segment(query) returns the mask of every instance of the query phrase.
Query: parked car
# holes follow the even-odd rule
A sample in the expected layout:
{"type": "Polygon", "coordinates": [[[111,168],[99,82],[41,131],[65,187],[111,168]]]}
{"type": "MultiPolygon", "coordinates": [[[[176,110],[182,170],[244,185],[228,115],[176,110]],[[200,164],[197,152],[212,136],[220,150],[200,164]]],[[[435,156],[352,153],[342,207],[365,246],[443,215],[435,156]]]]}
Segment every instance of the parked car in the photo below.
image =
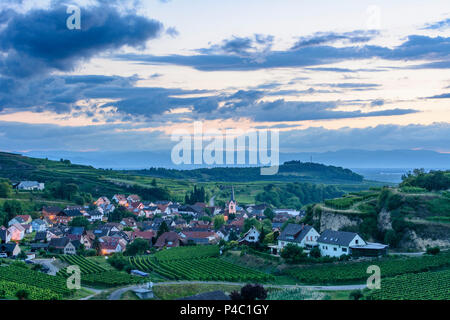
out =
{"type": "Polygon", "coordinates": [[[8,257],[6,253],[0,253],[0,258],[7,258],[8,257]]]}

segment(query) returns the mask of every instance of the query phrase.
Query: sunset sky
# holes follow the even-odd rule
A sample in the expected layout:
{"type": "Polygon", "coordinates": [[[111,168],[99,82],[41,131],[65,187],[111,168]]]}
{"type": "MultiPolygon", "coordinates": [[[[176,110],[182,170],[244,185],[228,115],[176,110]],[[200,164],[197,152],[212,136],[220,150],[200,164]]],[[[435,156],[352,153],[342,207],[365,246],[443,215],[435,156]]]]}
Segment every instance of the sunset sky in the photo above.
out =
{"type": "Polygon", "coordinates": [[[229,0],[67,1],[1,1],[0,5],[0,150],[17,152],[38,151],[169,151],[174,144],[169,138],[174,129],[192,128],[193,121],[204,121],[204,128],[279,129],[281,152],[330,151],[352,148],[371,150],[422,149],[450,153],[450,1],[369,1],[229,0]],[[68,2],[81,8],[81,30],[69,30],[66,26],[68,2]]]}

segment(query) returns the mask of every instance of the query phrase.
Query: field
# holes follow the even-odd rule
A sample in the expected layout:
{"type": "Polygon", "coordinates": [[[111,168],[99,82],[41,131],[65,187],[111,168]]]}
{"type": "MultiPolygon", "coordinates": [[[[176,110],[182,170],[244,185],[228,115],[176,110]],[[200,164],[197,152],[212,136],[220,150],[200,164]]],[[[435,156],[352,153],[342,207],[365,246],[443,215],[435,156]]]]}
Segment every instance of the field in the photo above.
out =
{"type": "Polygon", "coordinates": [[[450,300],[450,270],[443,270],[445,271],[429,272],[425,272],[421,273],[400,275],[395,277],[381,280],[381,289],[377,290],[373,290],[369,293],[368,298],[379,300],[450,300]]]}
{"type": "Polygon", "coordinates": [[[61,299],[65,296],[71,295],[71,291],[67,288],[65,278],[52,276],[31,270],[25,267],[8,266],[6,267],[0,267],[0,290],[5,290],[7,296],[14,295],[19,290],[26,289],[30,294],[30,298],[33,299],[40,300],[61,299]]]}
{"type": "Polygon", "coordinates": [[[444,267],[450,265],[450,253],[442,253],[436,256],[426,256],[415,258],[391,258],[366,262],[356,262],[340,264],[333,264],[300,268],[293,268],[286,271],[286,273],[303,283],[315,284],[348,283],[356,282],[365,280],[369,276],[366,272],[368,266],[373,265],[380,266],[382,278],[386,277],[390,277],[406,273],[416,273],[444,267]]]}

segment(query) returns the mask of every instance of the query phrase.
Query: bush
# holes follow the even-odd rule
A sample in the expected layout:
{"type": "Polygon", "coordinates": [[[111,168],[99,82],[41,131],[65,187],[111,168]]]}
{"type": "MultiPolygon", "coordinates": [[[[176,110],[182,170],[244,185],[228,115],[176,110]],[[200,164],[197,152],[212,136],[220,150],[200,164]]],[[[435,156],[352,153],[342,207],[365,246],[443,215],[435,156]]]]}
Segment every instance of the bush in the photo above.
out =
{"type": "Polygon", "coordinates": [[[440,252],[440,248],[436,246],[434,247],[428,247],[426,250],[426,254],[436,255],[437,254],[440,252]]]}
{"type": "Polygon", "coordinates": [[[306,260],[307,255],[303,252],[303,248],[300,247],[296,245],[290,243],[290,244],[286,245],[284,249],[282,250],[281,255],[282,258],[285,259],[288,264],[293,264],[302,262],[306,260]]]}
{"type": "Polygon", "coordinates": [[[350,296],[351,299],[356,300],[360,300],[363,296],[363,292],[362,294],[361,290],[355,290],[351,292],[349,296],[350,296]]]}

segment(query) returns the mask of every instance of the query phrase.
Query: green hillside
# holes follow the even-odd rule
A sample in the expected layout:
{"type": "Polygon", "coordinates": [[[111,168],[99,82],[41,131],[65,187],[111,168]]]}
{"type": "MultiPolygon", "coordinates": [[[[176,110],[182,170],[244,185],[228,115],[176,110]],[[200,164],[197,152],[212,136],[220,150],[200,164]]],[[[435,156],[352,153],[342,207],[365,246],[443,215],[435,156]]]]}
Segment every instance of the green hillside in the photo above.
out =
{"type": "Polygon", "coordinates": [[[289,161],[279,166],[279,172],[275,175],[261,175],[259,167],[242,167],[238,168],[232,167],[224,167],[204,168],[189,170],[182,170],[159,168],[152,168],[143,170],[127,171],[130,173],[141,175],[164,178],[193,180],[206,182],[211,181],[236,182],[253,181],[280,181],[303,182],[340,183],[361,183],[363,179],[362,175],[357,174],[350,170],[339,167],[323,165],[324,164],[295,161],[289,161]]]}

